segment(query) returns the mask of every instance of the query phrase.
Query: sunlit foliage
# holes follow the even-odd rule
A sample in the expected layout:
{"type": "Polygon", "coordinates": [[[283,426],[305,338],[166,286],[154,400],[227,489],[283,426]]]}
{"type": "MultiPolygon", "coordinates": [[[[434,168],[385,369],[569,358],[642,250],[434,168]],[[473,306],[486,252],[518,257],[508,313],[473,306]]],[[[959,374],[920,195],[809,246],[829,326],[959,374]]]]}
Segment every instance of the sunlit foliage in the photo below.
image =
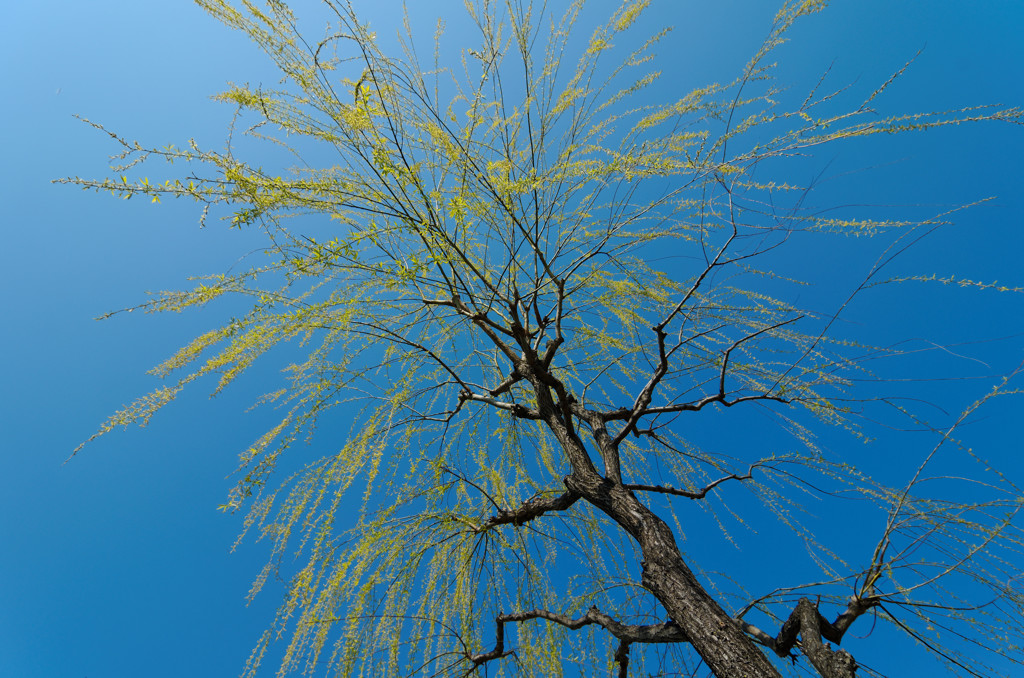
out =
{"type": "MultiPolygon", "coordinates": [[[[652,625],[667,620],[662,603],[641,584],[641,555],[632,537],[592,502],[555,503],[578,466],[550,421],[585,441],[605,480],[634,493],[685,536],[688,512],[698,511],[734,540],[768,514],[807,546],[791,557],[820,571],[810,580],[779,576],[776,591],[748,588],[742,577],[756,569],[759,582],[792,567],[787,554],[721,572],[701,569],[701,543],[687,542],[684,557],[752,641],[778,650],[773,634],[804,595],[859,616],[892,623],[966,674],[987,675],[985,651],[1019,662],[1021,589],[1006,584],[1020,575],[1019,488],[962,449],[964,490],[953,480],[931,483],[927,448],[916,476],[890,478],[852,452],[836,459],[818,448],[816,427],[845,427],[858,447],[870,406],[918,414],[856,385],[879,359],[902,351],[839,333],[836,322],[852,298],[876,284],[944,283],[986,289],[990,283],[932,275],[889,277],[889,262],[948,218],[929,213],[912,222],[804,210],[810,190],[786,170],[826,145],[982,120],[1020,122],[1020,111],[985,108],[884,117],[874,109],[896,77],[862,93],[822,84],[796,102],[773,79],[775,53],[795,21],[822,8],[822,1],[784,5],[763,44],[734,81],[679,94],[660,82],[654,50],[669,31],[639,36],[648,2],[628,1],[595,30],[582,2],[539,5],[481,0],[467,4],[477,35],[447,36],[439,23],[432,58],[418,56],[411,29],[393,51],[343,1],[326,2],[333,19],[320,40],[302,36],[286,4],[197,0],[212,16],[245,33],[275,61],[285,78],[277,89],[233,84],[218,98],[239,109],[236,131],[294,153],[294,166],[270,169],[251,150],[145,146],[110,133],[122,150],[112,179],[69,181],[122,197],[187,198],[203,205],[202,217],[266,233],[266,250],[228,273],[203,279],[191,289],[157,294],[140,309],[178,312],[226,297],[245,300],[246,311],[189,343],[153,370],[165,383],[112,417],[96,435],[149,417],[203,377],[219,392],[271,351],[290,343],[287,382],[262,400],[277,418],[242,454],[238,480],[223,508],[244,511],[246,530],[272,542],[272,553],[251,594],[278,575],[288,579],[284,602],[247,666],[255,674],[277,638],[285,639],[280,670],[349,676],[458,675],[487,666],[488,675],[569,676],[626,672],[635,675],[682,671],[697,660],[685,642],[615,647],[613,624],[652,625]],[[786,267],[788,249],[808,234],[840,240],[850,236],[876,237],[878,257],[843,304],[825,309],[801,308],[802,281],[786,267]],[[786,436],[730,457],[696,442],[693,428],[725,406],[772,416],[786,436]],[[835,497],[868,499],[884,525],[873,552],[856,550],[807,515],[806,505],[835,497]],[[505,652],[492,657],[497,618],[537,610],[585,621],[577,631],[549,614],[506,622],[505,652]],[[326,417],[352,423],[348,438],[305,445],[326,417]],[[162,182],[134,176],[166,160],[181,174],[162,182]]],[[[957,448],[955,423],[937,433],[940,448],[957,448]]],[[[1016,388],[1008,378],[969,410],[1016,388]]]]}

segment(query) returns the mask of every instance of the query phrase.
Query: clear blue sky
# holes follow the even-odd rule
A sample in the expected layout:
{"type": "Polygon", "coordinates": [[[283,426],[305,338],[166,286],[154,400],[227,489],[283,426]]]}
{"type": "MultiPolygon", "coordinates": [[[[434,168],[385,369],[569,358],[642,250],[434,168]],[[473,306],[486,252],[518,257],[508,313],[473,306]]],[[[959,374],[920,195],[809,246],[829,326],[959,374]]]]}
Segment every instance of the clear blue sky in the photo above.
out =
{"type": "MultiPolygon", "coordinates": [[[[64,466],[65,458],[111,411],[154,386],[144,372],[215,320],[198,315],[156,317],[123,314],[102,323],[92,318],[142,301],[144,291],[180,287],[187,275],[222,272],[259,241],[214,223],[200,231],[194,206],[124,202],[49,182],[65,175],[102,176],[114,147],[104,136],[71,117],[79,113],[127,136],[158,145],[195,139],[208,146],[222,146],[233,110],[207,99],[230,81],[272,84],[278,79],[262,53],[187,2],[33,0],[8,6],[0,32],[3,155],[0,278],[0,678],[109,678],[237,675],[277,604],[277,592],[270,590],[246,608],[245,595],[265,556],[263,545],[248,543],[229,554],[240,521],[214,510],[225,498],[238,451],[264,430],[261,414],[243,412],[259,386],[259,373],[212,401],[196,390],[144,429],[110,435],[64,466]]],[[[782,76],[803,87],[835,59],[835,81],[879,82],[921,49],[926,50],[886,102],[887,110],[932,110],[984,103],[1024,106],[1023,4],[1017,0],[844,0],[803,25],[783,52],[782,76]]],[[[954,229],[925,250],[935,272],[1024,284],[1019,258],[1024,242],[1024,211],[1018,202],[1024,167],[1024,135],[1019,128],[989,125],[905,138],[894,152],[880,144],[851,150],[838,161],[852,167],[872,166],[874,152],[900,163],[849,179],[843,190],[858,190],[866,181],[878,202],[959,204],[994,195],[998,199],[965,214],[954,229]]],[[[661,53],[672,73],[660,86],[681,88],[730,79],[758,45],[777,6],[766,0],[655,0],[656,11],[678,29],[661,53]]],[[[1024,332],[1020,301],[999,315],[983,299],[966,316],[918,316],[905,308],[883,308],[883,322],[903,327],[910,318],[941,336],[943,324],[971,324],[982,337],[1024,332]]],[[[1022,478],[1019,402],[992,411],[980,441],[1022,478]]],[[[444,10],[456,36],[462,1],[413,2],[416,22],[444,10]]],[[[400,4],[394,0],[356,0],[383,34],[400,4]]],[[[993,365],[1005,369],[1024,357],[1002,343],[990,348],[993,365]]]]}

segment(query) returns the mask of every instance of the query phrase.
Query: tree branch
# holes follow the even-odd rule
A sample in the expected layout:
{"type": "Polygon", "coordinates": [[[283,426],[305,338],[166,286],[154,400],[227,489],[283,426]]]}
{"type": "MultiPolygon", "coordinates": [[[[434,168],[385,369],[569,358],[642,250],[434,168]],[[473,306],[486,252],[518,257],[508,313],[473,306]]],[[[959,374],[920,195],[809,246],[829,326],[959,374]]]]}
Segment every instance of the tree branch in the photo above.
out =
{"type": "Polygon", "coordinates": [[[638,422],[644,415],[684,411],[696,411],[716,401],[726,407],[752,400],[769,400],[786,403],[791,402],[787,399],[770,395],[770,388],[767,393],[739,397],[727,401],[725,385],[727,371],[731,353],[742,344],[761,335],[801,319],[801,315],[761,329],[737,340],[724,352],[721,368],[718,379],[718,392],[705,397],[698,401],[671,406],[649,407],[655,388],[668,371],[668,359],[673,350],[666,353],[664,341],[666,334],[663,329],[663,324],[652,328],[658,335],[659,363],[654,374],[637,397],[632,408],[622,408],[605,416],[606,420],[619,419],[627,419],[626,424],[613,440],[613,445],[620,443],[630,431],[635,431],[638,422]]]}
{"type": "Polygon", "coordinates": [[[666,486],[635,484],[626,484],[625,486],[628,490],[655,492],[677,496],[681,496],[696,500],[704,498],[707,493],[719,485],[729,480],[748,480],[752,478],[752,471],[756,468],[764,465],[760,462],[750,465],[747,473],[741,476],[736,474],[732,474],[719,478],[697,491],[689,491],[677,489],[670,486],[666,486]]]}
{"type": "Polygon", "coordinates": [[[848,652],[839,649],[833,650],[822,642],[822,637],[838,644],[843,635],[819,613],[818,608],[804,596],[799,602],[787,621],[783,625],[775,642],[775,652],[782,657],[788,656],[790,649],[796,644],[798,633],[801,641],[799,646],[811,663],[823,678],[853,678],[857,667],[855,660],[848,652]]]}
{"type": "Polygon", "coordinates": [[[633,642],[652,643],[667,643],[688,642],[688,638],[673,620],[653,625],[630,625],[624,624],[601,612],[594,605],[582,617],[572,618],[567,615],[537,609],[523,612],[500,615],[496,617],[496,636],[495,647],[488,652],[473,654],[467,652],[466,657],[476,666],[508,655],[512,651],[506,651],[504,643],[504,624],[508,622],[521,622],[536,619],[542,619],[556,623],[573,630],[577,630],[588,625],[595,624],[605,629],[621,641],[614,658],[620,663],[619,676],[624,678],[628,660],[628,645],[633,642]]]}
{"type": "Polygon", "coordinates": [[[801,598],[796,607],[781,628],[777,637],[773,638],[762,630],[740,619],[738,621],[745,632],[762,645],[771,649],[780,657],[792,657],[790,650],[799,643],[800,649],[823,678],[854,678],[857,665],[852,656],[843,650],[834,650],[822,642],[823,638],[836,645],[840,644],[845,633],[857,618],[879,604],[878,598],[861,598],[852,595],[845,610],[838,615],[835,622],[830,623],[818,612],[818,607],[805,597],[801,598]]]}
{"type": "Polygon", "coordinates": [[[626,640],[621,640],[619,645],[615,653],[614,658],[619,664],[618,678],[628,678],[629,652],[630,642],[626,640]]]}
{"type": "Polygon", "coordinates": [[[481,532],[493,527],[506,524],[522,525],[550,511],[562,511],[567,509],[581,497],[574,492],[567,491],[556,497],[540,495],[535,496],[525,502],[519,507],[512,511],[502,509],[495,515],[488,518],[477,530],[481,532]]]}
{"type": "Polygon", "coordinates": [[[498,409],[508,411],[517,417],[523,419],[538,420],[542,418],[541,414],[538,410],[527,407],[519,403],[501,401],[489,395],[476,394],[468,389],[463,389],[459,395],[460,404],[465,401],[472,401],[486,403],[498,409]]]}
{"type": "MultiPolygon", "coordinates": [[[[642,410],[636,419],[639,420],[643,416],[676,413],[686,411],[698,411],[713,403],[719,403],[725,407],[730,407],[743,402],[763,400],[789,404],[792,399],[766,394],[759,394],[744,396],[727,400],[724,393],[717,393],[705,397],[699,400],[671,405],[648,407],[642,410]]],[[[607,421],[624,420],[631,420],[633,412],[630,408],[622,408],[601,414],[607,421]]],[[[638,433],[635,429],[635,422],[632,427],[628,424],[619,435],[624,438],[624,434],[632,430],[638,433]]]]}

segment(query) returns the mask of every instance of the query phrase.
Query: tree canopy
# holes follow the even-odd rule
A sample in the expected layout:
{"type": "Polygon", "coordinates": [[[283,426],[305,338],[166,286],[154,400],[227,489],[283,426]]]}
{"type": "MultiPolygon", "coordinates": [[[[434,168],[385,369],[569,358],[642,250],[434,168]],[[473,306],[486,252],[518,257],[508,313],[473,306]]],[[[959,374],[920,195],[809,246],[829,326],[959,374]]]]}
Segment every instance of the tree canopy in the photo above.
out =
{"type": "Polygon", "coordinates": [[[845,324],[853,304],[904,285],[967,288],[986,294],[1021,292],[989,281],[897,272],[893,263],[954,217],[955,208],[894,219],[858,206],[825,210],[811,203],[825,148],[965,123],[1021,123],[1020,110],[983,107],[887,115],[876,110],[903,70],[863,92],[828,78],[797,97],[774,78],[774,59],[794,23],[823,9],[825,2],[787,2],[736,80],[681,93],[660,80],[656,50],[670,29],[643,34],[646,0],[628,0],[596,27],[584,2],[467,1],[477,34],[450,36],[439,21],[429,57],[422,56],[422,34],[406,23],[397,49],[379,38],[348,3],[329,0],[330,25],[312,38],[285,4],[197,0],[211,15],[251,36],[284,75],[278,88],[232,85],[218,98],[238,108],[235,141],[219,152],[196,145],[151,147],[108,131],[120,149],[114,178],[66,181],[125,197],[194,199],[208,216],[265,233],[266,248],[224,274],[203,278],[188,290],[157,293],[139,309],[177,312],[231,297],[241,312],[196,338],[153,370],[164,383],[110,418],[96,435],[148,419],[196,381],[220,391],[275,350],[288,356],[287,380],[259,400],[273,417],[266,434],[246,448],[224,510],[244,512],[244,528],[272,542],[272,554],[251,590],[254,596],[275,576],[288,582],[279,614],[253,652],[246,674],[255,674],[278,638],[285,638],[279,670],[337,675],[683,675],[702,661],[715,676],[772,676],[804,666],[823,676],[853,676],[857,657],[838,647],[852,625],[886,625],[941,658],[955,674],[993,675],[993,662],[1020,662],[1021,488],[960,440],[961,426],[992,399],[1017,394],[1015,370],[992,379],[950,416],[906,397],[886,366],[918,352],[881,331],[845,324]],[[837,300],[816,298],[808,261],[837,247],[868,263],[837,300]],[[863,445],[889,427],[922,429],[909,471],[863,445]],[[773,553],[719,552],[750,537],[751,530],[767,530],[780,547],[773,553]],[[316,440],[317,426],[330,419],[352,426],[345,440],[316,440]],[[762,445],[731,450],[731,426],[753,429],[762,445]],[[140,175],[160,159],[176,172],[165,180],[140,175]],[[878,528],[854,540],[841,519],[878,528]],[[283,148],[294,160],[272,167],[283,148]]]}

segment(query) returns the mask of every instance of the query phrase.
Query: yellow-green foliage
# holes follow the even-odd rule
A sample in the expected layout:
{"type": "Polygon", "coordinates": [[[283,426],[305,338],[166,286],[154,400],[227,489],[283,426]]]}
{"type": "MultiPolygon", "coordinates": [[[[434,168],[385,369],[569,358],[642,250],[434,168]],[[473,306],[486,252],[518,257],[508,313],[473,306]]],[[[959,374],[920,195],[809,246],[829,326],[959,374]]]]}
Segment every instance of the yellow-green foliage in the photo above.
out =
{"type": "MultiPolygon", "coordinates": [[[[255,673],[276,638],[287,642],[281,668],[346,676],[463,675],[467,654],[492,648],[495,614],[542,607],[574,615],[595,604],[631,619],[647,619],[654,609],[640,595],[631,547],[584,506],[533,526],[487,526],[487,518],[540,494],[560,493],[568,464],[545,426],[459,395],[493,390],[509,376],[509,360],[481,328],[528,326],[539,350],[556,337],[562,342],[551,369],[588,408],[630,407],[660,358],[651,328],[667,317],[671,348],[659,403],[695,402],[716,392],[774,395],[834,424],[855,426],[840,396],[862,369],[847,357],[878,349],[830,338],[831,319],[793,305],[783,273],[756,269],[742,238],[768,252],[786,232],[765,206],[805,188],[754,169],[827,142],[980,118],[1013,118],[1014,111],[879,117],[869,105],[889,83],[835,114],[831,97],[815,97],[782,111],[768,60],[794,21],[821,8],[822,2],[789,3],[780,12],[770,36],[734,83],[701,87],[663,104],[646,103],[659,74],[647,66],[665,29],[636,43],[647,2],[628,1],[571,56],[583,2],[556,18],[516,3],[470,2],[481,40],[458,68],[424,72],[411,52],[387,54],[345,3],[327,2],[337,16],[322,42],[305,42],[283,2],[198,0],[209,13],[250,36],[280,66],[286,81],[278,91],[233,84],[220,97],[297,155],[327,147],[336,166],[271,171],[227,151],[150,149],[111,134],[123,150],[117,179],[73,182],[124,197],[188,197],[235,227],[263,229],[267,249],[249,269],[201,281],[189,291],[157,293],[142,309],[177,312],[226,298],[245,301],[246,312],[194,339],[152,371],[169,382],[112,416],[98,432],[147,420],[191,382],[210,375],[217,393],[278,347],[290,360],[283,387],[268,394],[280,418],[242,453],[237,482],[223,508],[246,510],[245,529],[272,543],[272,558],[253,586],[253,595],[277,575],[288,581],[279,615],[254,652],[246,675],[255,673]],[[205,169],[160,184],[128,177],[138,164],[154,157],[205,169]],[[302,446],[328,412],[352,423],[349,437],[302,446]],[[569,560],[585,572],[570,579],[551,575],[569,560]],[[284,480],[270,479],[278,465],[290,469],[284,480]]],[[[494,664],[489,675],[606,675],[607,637],[534,621],[507,630],[518,660],[494,664]]],[[[858,472],[822,461],[799,414],[783,417],[797,451],[769,452],[749,486],[757,500],[807,542],[830,578],[840,566],[801,524],[789,469],[794,463],[852,483],[858,472]]],[[[659,436],[623,440],[624,462],[635,477],[662,472],[678,488],[696,489],[731,471],[731,460],[696,446],[666,423],[659,436]]],[[[856,235],[914,232],[921,224],[857,217],[829,217],[793,210],[787,229],[856,235]]],[[[526,382],[516,382],[492,400],[534,408],[537,397],[526,382]]],[[[707,509],[728,532],[744,519],[709,499],[707,509]]],[[[997,285],[923,276],[907,278],[986,288],[997,285]]],[[[894,494],[872,486],[873,498],[884,505],[894,494]]]]}

